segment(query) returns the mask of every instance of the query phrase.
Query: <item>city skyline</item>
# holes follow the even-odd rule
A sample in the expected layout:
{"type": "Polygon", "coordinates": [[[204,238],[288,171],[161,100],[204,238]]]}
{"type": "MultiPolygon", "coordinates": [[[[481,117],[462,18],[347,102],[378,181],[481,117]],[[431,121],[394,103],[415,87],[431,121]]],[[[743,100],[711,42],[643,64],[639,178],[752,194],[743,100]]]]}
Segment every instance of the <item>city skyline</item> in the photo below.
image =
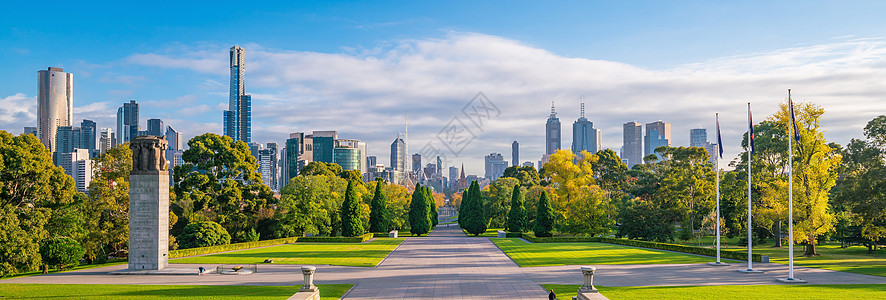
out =
{"type": "MultiPolygon", "coordinates": [[[[35,71],[57,66],[78,77],[73,97],[73,125],[87,118],[102,128],[114,128],[114,109],[133,98],[141,105],[139,124],[146,124],[147,116],[160,118],[182,132],[185,140],[205,132],[224,133],[220,116],[229,103],[229,48],[234,44],[249,49],[249,93],[253,95],[253,141],[283,143],[290,132],[333,129],[370,144],[369,155],[387,158],[392,135],[402,126],[399,116],[407,110],[413,117],[409,155],[420,152],[478,91],[484,93],[502,110],[501,117],[488,122],[458,157],[446,157],[455,166],[464,162],[470,174],[483,174],[483,156],[492,152],[506,153],[513,139],[521,142],[522,161],[536,162],[544,152],[544,133],[539,129],[546,119],[548,102],[555,101],[562,123],[578,118],[580,95],[584,95],[595,126],[603,132],[603,148],[620,149],[624,122],[648,123],[660,120],[673,124],[673,145],[689,145],[687,130],[702,127],[713,133],[713,114],[720,111],[726,162],[736,157],[745,129],[745,102],[753,102],[758,116],[768,117],[786,97],[786,88],[793,88],[796,101],[811,101],[827,109],[822,121],[827,138],[841,144],[861,136],[865,120],[886,109],[876,80],[886,73],[886,68],[876,63],[886,51],[876,4],[807,7],[790,10],[796,14],[783,14],[789,4],[720,6],[700,3],[695,11],[755,11],[764,19],[740,21],[732,17],[711,21],[681,13],[671,15],[686,20],[659,30],[655,17],[623,28],[617,19],[629,16],[627,12],[641,5],[641,14],[653,8],[673,12],[675,5],[648,4],[616,4],[609,17],[579,22],[568,28],[555,22],[542,25],[559,33],[549,38],[540,33],[507,30],[504,24],[496,26],[460,21],[455,17],[463,13],[447,9],[413,20],[402,20],[409,7],[372,19],[355,19],[354,23],[284,41],[271,35],[221,34],[224,30],[191,26],[178,15],[170,18],[183,29],[174,35],[151,34],[149,24],[134,30],[147,34],[137,47],[126,46],[127,38],[97,50],[93,46],[105,41],[73,33],[84,28],[53,29],[28,21],[30,11],[1,21],[5,28],[32,28],[32,35],[13,30],[0,34],[0,40],[10,47],[10,66],[0,72],[5,80],[0,86],[0,129],[19,134],[24,126],[37,127],[35,71]],[[671,27],[690,27],[733,28],[730,35],[700,34],[696,29],[683,32],[671,27]],[[50,52],[44,44],[50,40],[67,45],[65,53],[50,52]],[[801,30],[794,26],[811,15],[822,21],[801,30]],[[826,22],[851,13],[853,22],[826,22]],[[678,36],[654,36],[653,32],[680,32],[678,36]],[[330,31],[345,33],[343,38],[330,38],[330,31]],[[581,28],[602,28],[583,36],[581,28]],[[434,61],[442,63],[439,68],[428,68],[434,61]],[[697,36],[707,36],[703,44],[695,40],[697,36]],[[469,79],[458,74],[476,74],[469,79]]],[[[284,24],[302,28],[317,23],[342,25],[327,11],[319,11],[320,21],[276,21],[243,29],[262,32],[259,27],[284,24]]],[[[552,13],[538,15],[539,20],[572,15],[558,3],[552,13]]],[[[342,10],[344,15],[354,14],[362,4],[342,10]]],[[[572,135],[570,126],[562,126],[562,138],[572,135]]],[[[495,5],[486,3],[476,7],[490,9],[495,5]]],[[[530,7],[517,13],[530,14],[530,7]]],[[[131,22],[141,22],[138,15],[131,22]]]]}

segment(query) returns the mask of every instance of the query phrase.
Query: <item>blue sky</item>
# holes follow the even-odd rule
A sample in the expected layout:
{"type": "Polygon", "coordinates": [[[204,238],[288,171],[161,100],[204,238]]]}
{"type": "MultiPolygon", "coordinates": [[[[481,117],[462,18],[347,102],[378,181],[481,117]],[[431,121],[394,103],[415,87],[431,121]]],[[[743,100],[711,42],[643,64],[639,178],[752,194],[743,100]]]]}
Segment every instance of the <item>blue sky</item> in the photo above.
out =
{"type": "MultiPolygon", "coordinates": [[[[5,48],[0,86],[0,129],[16,133],[35,124],[36,71],[53,65],[74,73],[75,120],[93,118],[102,127],[113,127],[113,112],[122,102],[136,98],[142,105],[142,119],[161,117],[190,137],[207,131],[220,132],[221,112],[227,103],[227,48],[236,43],[247,48],[247,92],[254,94],[254,137],[257,142],[283,142],[288,132],[338,129],[341,136],[369,141],[370,153],[386,164],[390,142],[402,128],[401,114],[408,109],[410,116],[411,153],[427,143],[480,90],[502,110],[464,151],[451,157],[454,164],[466,163],[469,173],[482,174],[482,155],[498,151],[510,159],[510,142],[517,139],[523,147],[522,160],[537,161],[543,152],[543,125],[552,100],[557,103],[564,129],[564,147],[569,147],[572,121],[578,117],[578,95],[585,95],[589,118],[604,131],[603,145],[617,150],[621,145],[621,124],[628,121],[650,122],[664,120],[673,124],[674,145],[687,145],[689,128],[711,127],[713,112],[724,114],[723,133],[735,137],[744,131],[744,102],[754,101],[757,121],[772,112],[789,87],[801,98],[823,105],[830,112],[823,121],[829,139],[842,143],[860,135],[865,122],[884,110],[882,78],[886,74],[883,13],[886,3],[870,1],[739,2],[709,1],[590,2],[586,1],[547,3],[529,1],[449,2],[294,2],[277,5],[255,2],[147,2],[138,5],[116,2],[84,4],[69,2],[48,4],[29,1],[5,2],[0,17],[0,42],[5,48]]],[[[724,140],[727,157],[738,153],[738,137],[724,140]]]]}

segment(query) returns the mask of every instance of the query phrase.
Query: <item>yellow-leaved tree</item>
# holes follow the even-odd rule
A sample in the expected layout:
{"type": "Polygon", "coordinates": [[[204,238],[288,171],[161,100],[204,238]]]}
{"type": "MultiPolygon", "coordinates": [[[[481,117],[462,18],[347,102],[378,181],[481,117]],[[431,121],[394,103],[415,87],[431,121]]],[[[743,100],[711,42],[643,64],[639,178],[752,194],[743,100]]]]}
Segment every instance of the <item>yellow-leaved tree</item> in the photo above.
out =
{"type": "Polygon", "coordinates": [[[593,166],[599,158],[595,155],[583,150],[578,156],[567,150],[559,150],[551,155],[550,159],[544,166],[544,172],[542,176],[548,178],[555,193],[556,197],[551,197],[551,202],[557,217],[557,228],[562,232],[574,234],[601,235],[609,233],[613,220],[608,217],[613,210],[606,192],[597,185],[593,175],[593,166]]]}

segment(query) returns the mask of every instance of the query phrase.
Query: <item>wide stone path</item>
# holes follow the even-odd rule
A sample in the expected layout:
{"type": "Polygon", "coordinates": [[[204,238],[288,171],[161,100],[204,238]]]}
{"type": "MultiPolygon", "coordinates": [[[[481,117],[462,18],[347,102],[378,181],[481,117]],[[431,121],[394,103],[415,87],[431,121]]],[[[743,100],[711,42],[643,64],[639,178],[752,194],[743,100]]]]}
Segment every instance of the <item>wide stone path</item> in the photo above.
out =
{"type": "MultiPolygon", "coordinates": [[[[486,238],[466,238],[459,227],[437,227],[428,237],[407,239],[374,270],[371,277],[361,279],[345,298],[362,299],[545,299],[546,293],[540,286],[519,270],[517,265],[486,238]]],[[[318,282],[323,280],[322,274],[317,274],[318,282]]]]}

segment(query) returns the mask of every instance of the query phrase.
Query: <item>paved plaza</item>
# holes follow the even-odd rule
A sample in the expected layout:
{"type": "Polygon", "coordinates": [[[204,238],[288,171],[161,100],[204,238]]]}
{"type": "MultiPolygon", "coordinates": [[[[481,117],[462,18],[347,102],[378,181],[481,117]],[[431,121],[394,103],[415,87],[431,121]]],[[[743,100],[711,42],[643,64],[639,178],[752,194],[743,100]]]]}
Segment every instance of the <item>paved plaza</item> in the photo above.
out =
{"type": "MultiPolygon", "coordinates": [[[[318,265],[314,282],[319,284],[344,283],[356,284],[345,296],[346,299],[546,299],[546,293],[539,284],[582,284],[582,276],[578,266],[560,266],[520,268],[487,238],[465,237],[458,227],[437,227],[428,237],[408,238],[377,267],[351,267],[318,265]]],[[[755,264],[755,268],[767,272],[760,274],[744,274],[735,271],[744,268],[744,263],[723,267],[716,267],[703,264],[631,265],[597,265],[596,286],[678,286],[701,285],[756,285],[779,284],[774,278],[786,277],[787,266],[773,263],[755,264]]],[[[108,272],[125,269],[125,264],[86,270],[1,280],[0,283],[125,284],[222,285],[265,285],[282,286],[303,284],[299,265],[259,265],[259,273],[243,276],[234,276],[211,274],[204,276],[157,275],[147,276],[123,275],[108,275],[108,272]]],[[[874,276],[810,268],[796,267],[796,277],[806,280],[811,284],[886,284],[886,278],[874,276]]],[[[190,264],[170,264],[175,268],[190,268],[194,270],[201,266],[211,269],[215,266],[190,264]]],[[[569,299],[572,295],[559,295],[561,299],[569,299]]]]}

